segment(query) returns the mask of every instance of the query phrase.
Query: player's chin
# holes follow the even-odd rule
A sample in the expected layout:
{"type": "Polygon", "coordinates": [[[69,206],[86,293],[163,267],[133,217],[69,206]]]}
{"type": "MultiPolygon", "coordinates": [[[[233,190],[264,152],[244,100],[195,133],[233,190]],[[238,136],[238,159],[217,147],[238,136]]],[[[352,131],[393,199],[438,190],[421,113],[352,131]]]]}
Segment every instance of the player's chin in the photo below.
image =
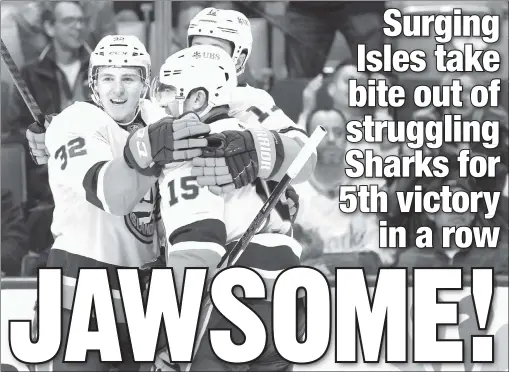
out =
{"type": "Polygon", "coordinates": [[[108,114],[116,121],[122,122],[127,119],[132,117],[135,110],[132,106],[134,106],[127,101],[118,101],[114,103],[110,101],[105,107],[108,114]]]}

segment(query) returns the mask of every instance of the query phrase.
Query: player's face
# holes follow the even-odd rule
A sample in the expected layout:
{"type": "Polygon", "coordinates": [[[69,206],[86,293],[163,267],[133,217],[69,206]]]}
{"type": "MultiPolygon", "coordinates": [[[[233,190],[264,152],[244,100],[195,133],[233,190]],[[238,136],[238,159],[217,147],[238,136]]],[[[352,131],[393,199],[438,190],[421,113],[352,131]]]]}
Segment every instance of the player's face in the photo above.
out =
{"type": "Polygon", "coordinates": [[[232,56],[233,52],[233,48],[231,43],[229,41],[213,37],[205,36],[195,36],[192,40],[192,46],[199,45],[209,45],[218,47],[222,49],[231,56],[232,56]]]}
{"type": "Polygon", "coordinates": [[[96,87],[95,87],[105,111],[116,121],[120,123],[128,122],[132,120],[138,108],[139,102],[144,86],[139,68],[104,67],[99,69],[96,81],[96,87]]]}
{"type": "Polygon", "coordinates": [[[184,100],[182,112],[180,112],[179,101],[175,100],[170,102],[166,105],[166,113],[171,116],[178,117],[182,114],[192,112],[199,113],[204,106],[206,102],[204,99],[205,95],[201,95],[197,92],[193,92],[184,100]]]}

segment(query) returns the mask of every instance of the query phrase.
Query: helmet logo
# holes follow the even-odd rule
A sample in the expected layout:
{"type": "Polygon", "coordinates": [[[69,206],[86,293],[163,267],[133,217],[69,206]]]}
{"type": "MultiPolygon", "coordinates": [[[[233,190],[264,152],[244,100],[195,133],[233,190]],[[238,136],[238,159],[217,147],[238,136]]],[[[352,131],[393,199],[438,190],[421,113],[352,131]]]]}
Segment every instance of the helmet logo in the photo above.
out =
{"type": "Polygon", "coordinates": [[[208,11],[207,15],[216,16],[217,14],[217,9],[213,8],[212,8],[208,11]]]}
{"type": "Polygon", "coordinates": [[[240,17],[236,18],[238,19],[238,23],[242,25],[248,26],[248,21],[245,19],[240,17]]]}
{"type": "Polygon", "coordinates": [[[124,41],[124,37],[122,36],[115,36],[113,40],[113,41],[117,42],[118,41],[124,41]]]}
{"type": "Polygon", "coordinates": [[[200,53],[202,52],[195,51],[192,56],[192,57],[197,59],[204,58],[210,59],[213,60],[220,60],[220,55],[216,53],[206,52],[200,53]]]}

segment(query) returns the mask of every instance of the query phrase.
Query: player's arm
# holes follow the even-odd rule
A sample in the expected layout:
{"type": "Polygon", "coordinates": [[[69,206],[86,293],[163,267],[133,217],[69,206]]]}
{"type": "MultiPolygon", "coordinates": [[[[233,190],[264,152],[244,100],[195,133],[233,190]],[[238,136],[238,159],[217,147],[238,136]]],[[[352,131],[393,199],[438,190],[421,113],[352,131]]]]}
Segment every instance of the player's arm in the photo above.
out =
{"type": "Polygon", "coordinates": [[[182,288],[185,269],[191,267],[201,267],[209,269],[209,274],[213,273],[221,258],[225,254],[226,238],[226,229],[224,221],[224,201],[223,197],[212,194],[208,189],[199,187],[195,177],[191,175],[191,168],[188,164],[182,167],[164,172],[159,181],[161,200],[161,216],[168,239],[166,260],[167,266],[173,268],[176,287],[179,294],[182,288]]]}
{"type": "MultiPolygon", "coordinates": [[[[256,105],[248,107],[240,118],[240,120],[247,123],[256,122],[260,124],[260,128],[254,128],[249,130],[254,140],[254,144],[257,151],[258,158],[262,159],[262,153],[269,145],[271,148],[274,162],[270,171],[265,167],[261,167],[264,171],[260,172],[259,177],[266,180],[280,181],[285,174],[288,168],[308,139],[308,136],[305,130],[299,127],[276,105],[272,97],[266,91],[258,90],[257,93],[256,105]]],[[[304,182],[311,176],[315,168],[317,158],[315,153],[314,153],[294,180],[293,184],[304,182]]]]}
{"type": "MultiPolygon", "coordinates": [[[[250,123],[249,128],[241,131],[225,131],[208,136],[211,146],[203,151],[202,158],[193,158],[193,174],[198,177],[198,181],[201,186],[207,186],[216,193],[228,193],[234,189],[238,189],[250,184],[257,178],[265,180],[278,181],[282,179],[290,165],[307,141],[308,137],[304,130],[297,127],[287,115],[275,105],[273,99],[264,91],[268,98],[258,106],[251,106],[242,113],[236,116],[243,123],[250,123]]],[[[314,171],[317,159],[315,150],[292,183],[297,184],[308,180],[314,171]]]]}
{"type": "Polygon", "coordinates": [[[69,188],[95,206],[109,213],[116,215],[124,215],[130,213],[135,205],[145,194],[156,181],[156,177],[145,176],[136,172],[127,165],[123,157],[114,157],[106,136],[98,125],[92,120],[101,120],[101,117],[91,119],[88,128],[86,123],[72,123],[77,120],[70,109],[55,117],[48,129],[46,135],[46,144],[49,155],[48,164],[50,175],[59,184],[69,188]],[[90,127],[95,125],[97,129],[90,127]]]}

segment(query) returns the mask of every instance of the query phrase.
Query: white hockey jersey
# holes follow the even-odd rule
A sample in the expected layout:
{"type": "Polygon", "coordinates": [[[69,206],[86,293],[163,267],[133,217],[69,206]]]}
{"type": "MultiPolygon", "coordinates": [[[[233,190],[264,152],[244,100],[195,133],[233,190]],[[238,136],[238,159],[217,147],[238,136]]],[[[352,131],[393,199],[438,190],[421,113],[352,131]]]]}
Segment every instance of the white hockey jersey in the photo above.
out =
{"type": "MultiPolygon", "coordinates": [[[[175,269],[177,289],[182,285],[182,273],[185,267],[209,267],[214,268],[224,254],[227,245],[238,240],[248,227],[262,206],[264,201],[255,186],[247,186],[224,196],[218,196],[211,193],[207,188],[197,186],[196,177],[191,176],[191,162],[186,162],[178,168],[166,169],[160,178],[161,214],[169,242],[167,260],[168,265],[175,269]],[[181,275],[178,279],[180,269],[181,275]]],[[[286,268],[298,265],[302,247],[291,237],[281,233],[288,230],[288,223],[274,209],[269,218],[252,240],[252,244],[241,257],[237,264],[254,268],[265,279],[269,293],[278,274],[286,268]]],[[[234,118],[229,118],[210,123],[212,133],[228,130],[241,130],[249,125],[234,118]]],[[[254,125],[260,125],[257,121],[254,125]]]]}
{"type": "MultiPolygon", "coordinates": [[[[120,267],[138,267],[157,258],[159,250],[154,240],[154,209],[156,197],[156,189],[154,185],[127,216],[118,216],[105,212],[108,208],[104,198],[100,168],[107,165],[107,161],[123,156],[123,151],[129,132],[118,124],[102,110],[94,104],[85,102],[77,102],[67,108],[54,118],[46,133],[46,145],[50,155],[48,163],[49,181],[55,203],[55,207],[51,229],[55,239],[48,260],[48,267],[63,267],[64,284],[68,291],[73,289],[80,268],[103,267],[111,268],[120,267]]],[[[113,274],[111,287],[118,290],[117,277],[113,274]]],[[[64,295],[64,305],[69,306],[73,298],[64,295]]],[[[154,120],[158,117],[149,118],[142,108],[142,119],[154,120]]]]}
{"type": "Polygon", "coordinates": [[[236,87],[232,95],[232,99],[229,105],[230,107],[229,116],[234,117],[243,123],[251,125],[257,125],[257,123],[270,130],[275,130],[294,138],[299,138],[305,143],[308,137],[305,131],[297,126],[281,109],[276,106],[274,100],[269,93],[263,90],[246,85],[236,87]]]}

